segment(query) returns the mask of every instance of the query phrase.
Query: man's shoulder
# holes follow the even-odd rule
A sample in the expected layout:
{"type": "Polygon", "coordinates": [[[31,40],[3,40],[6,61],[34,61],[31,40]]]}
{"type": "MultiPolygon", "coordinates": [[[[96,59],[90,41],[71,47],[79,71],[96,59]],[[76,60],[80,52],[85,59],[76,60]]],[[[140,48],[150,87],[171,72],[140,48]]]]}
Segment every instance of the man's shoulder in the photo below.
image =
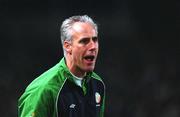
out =
{"type": "Polygon", "coordinates": [[[92,78],[94,78],[94,79],[102,81],[102,79],[97,73],[93,72],[92,73],[92,78]]]}
{"type": "Polygon", "coordinates": [[[59,63],[57,64],[48,70],[46,71],[38,77],[31,82],[27,87],[25,91],[21,97],[20,97],[19,101],[20,103],[24,100],[28,98],[29,100],[29,98],[34,99],[39,98],[44,96],[48,98],[50,95],[52,99],[53,98],[56,98],[56,96],[58,93],[58,92],[62,85],[65,81],[65,77],[63,75],[63,68],[61,68],[59,63]]]}
{"type": "Polygon", "coordinates": [[[33,80],[28,86],[26,89],[26,91],[30,91],[34,92],[34,91],[42,89],[45,90],[51,90],[52,88],[59,87],[60,84],[62,84],[65,78],[63,76],[61,72],[62,72],[62,68],[61,68],[59,63],[57,64],[48,70],[43,73],[38,77],[33,80]]]}

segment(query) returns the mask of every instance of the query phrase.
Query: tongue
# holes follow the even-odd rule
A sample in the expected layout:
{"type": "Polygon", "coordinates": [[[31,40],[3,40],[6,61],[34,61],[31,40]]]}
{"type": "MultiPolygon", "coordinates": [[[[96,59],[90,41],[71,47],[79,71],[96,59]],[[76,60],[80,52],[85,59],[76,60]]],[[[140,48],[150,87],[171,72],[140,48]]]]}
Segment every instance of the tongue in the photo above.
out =
{"type": "Polygon", "coordinates": [[[92,56],[86,56],[85,59],[88,60],[93,60],[95,58],[92,56]]]}
{"type": "Polygon", "coordinates": [[[92,61],[94,60],[89,58],[85,60],[92,61]]]}
{"type": "Polygon", "coordinates": [[[90,61],[94,60],[90,58],[85,58],[85,60],[90,61]]]}
{"type": "Polygon", "coordinates": [[[91,56],[87,56],[86,58],[85,56],[85,60],[89,62],[91,62],[95,59],[91,56]]]}

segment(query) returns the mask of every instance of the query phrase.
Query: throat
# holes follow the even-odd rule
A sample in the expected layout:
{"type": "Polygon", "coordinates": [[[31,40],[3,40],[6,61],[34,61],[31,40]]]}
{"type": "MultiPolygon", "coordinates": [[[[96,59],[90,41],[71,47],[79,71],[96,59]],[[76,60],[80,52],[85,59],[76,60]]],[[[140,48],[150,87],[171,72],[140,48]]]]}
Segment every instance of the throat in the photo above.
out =
{"type": "Polygon", "coordinates": [[[77,77],[82,77],[83,78],[86,74],[87,73],[79,68],[80,67],[75,66],[72,60],[66,59],[66,63],[68,68],[71,73],[77,77]]]}
{"type": "Polygon", "coordinates": [[[82,78],[85,76],[86,76],[86,72],[81,70],[82,69],[76,68],[78,67],[74,68],[72,67],[70,70],[70,71],[74,76],[82,78]]]}

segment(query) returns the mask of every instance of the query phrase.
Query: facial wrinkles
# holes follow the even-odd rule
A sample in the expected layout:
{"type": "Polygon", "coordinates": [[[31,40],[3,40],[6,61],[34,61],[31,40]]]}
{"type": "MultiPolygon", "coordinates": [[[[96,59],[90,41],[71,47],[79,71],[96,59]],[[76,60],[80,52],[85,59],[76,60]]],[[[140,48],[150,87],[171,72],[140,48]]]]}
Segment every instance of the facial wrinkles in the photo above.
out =
{"type": "Polygon", "coordinates": [[[80,57],[79,60],[77,56],[76,56],[79,61],[82,61],[84,55],[85,55],[90,52],[88,52],[89,44],[87,45],[81,45],[77,43],[79,43],[78,41],[83,38],[88,38],[93,39],[91,38],[97,36],[95,29],[89,24],[88,23],[76,22],[73,26],[72,31],[73,29],[72,33],[73,31],[73,36],[74,40],[72,41],[74,41],[72,46],[75,44],[77,51],[79,51],[78,53],[80,57]],[[86,48],[81,48],[83,46],[86,48]]]}
{"type": "Polygon", "coordinates": [[[88,23],[76,22],[73,26],[73,33],[74,31],[73,36],[75,44],[79,45],[78,44],[78,41],[83,38],[91,38],[97,36],[95,29],[89,24],[88,23]]]}

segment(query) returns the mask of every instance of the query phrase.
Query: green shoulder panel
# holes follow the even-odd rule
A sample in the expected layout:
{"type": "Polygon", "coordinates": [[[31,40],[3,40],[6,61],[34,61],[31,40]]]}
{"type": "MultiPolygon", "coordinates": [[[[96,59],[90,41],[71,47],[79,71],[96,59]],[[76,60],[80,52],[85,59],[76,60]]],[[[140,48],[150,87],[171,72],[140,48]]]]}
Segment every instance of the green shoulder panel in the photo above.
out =
{"type": "Polygon", "coordinates": [[[103,82],[100,76],[98,75],[94,72],[92,72],[92,76],[93,78],[101,81],[102,82],[103,82]]]}
{"type": "Polygon", "coordinates": [[[63,69],[61,66],[62,61],[55,66],[49,70],[44,73],[33,81],[26,89],[24,93],[20,98],[18,101],[18,117],[47,117],[51,116],[52,117],[56,117],[56,104],[58,93],[65,79],[63,75],[63,69]]]}

